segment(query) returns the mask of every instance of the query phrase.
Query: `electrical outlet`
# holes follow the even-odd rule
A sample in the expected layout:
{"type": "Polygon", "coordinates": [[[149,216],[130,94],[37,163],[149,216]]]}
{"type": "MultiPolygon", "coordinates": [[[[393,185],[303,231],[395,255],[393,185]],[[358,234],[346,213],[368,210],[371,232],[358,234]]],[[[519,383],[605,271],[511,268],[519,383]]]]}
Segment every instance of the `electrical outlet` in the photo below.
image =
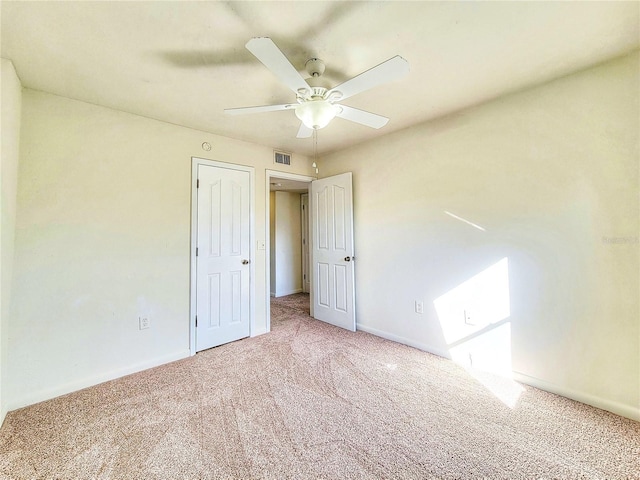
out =
{"type": "Polygon", "coordinates": [[[139,317],[139,329],[141,330],[150,328],[150,319],[147,317],[139,317]]]}
{"type": "Polygon", "coordinates": [[[423,314],[424,310],[424,306],[422,301],[415,300],[415,312],[419,314],[423,314]]]}
{"type": "Polygon", "coordinates": [[[475,322],[472,317],[471,311],[467,309],[465,309],[464,312],[464,320],[465,324],[470,325],[475,325],[475,322]]]}

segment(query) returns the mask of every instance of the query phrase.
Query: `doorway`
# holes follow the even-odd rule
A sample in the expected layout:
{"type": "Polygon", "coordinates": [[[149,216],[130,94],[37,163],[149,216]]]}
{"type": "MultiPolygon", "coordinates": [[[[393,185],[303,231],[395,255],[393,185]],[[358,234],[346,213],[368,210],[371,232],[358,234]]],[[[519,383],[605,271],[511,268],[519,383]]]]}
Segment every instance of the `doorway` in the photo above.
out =
{"type": "Polygon", "coordinates": [[[304,242],[308,246],[308,238],[303,238],[304,233],[308,236],[308,222],[306,228],[303,222],[308,221],[308,210],[303,215],[303,208],[308,209],[308,205],[304,204],[303,195],[308,202],[308,192],[314,177],[275,171],[266,170],[266,216],[267,236],[266,254],[269,259],[266,265],[267,302],[265,311],[267,331],[271,330],[271,298],[283,295],[297,293],[305,291],[305,280],[310,285],[309,272],[303,273],[303,264],[309,267],[309,259],[304,257],[305,253],[304,242]],[[278,250],[280,250],[280,258],[281,262],[278,261],[278,250]],[[276,213],[281,213],[279,222],[276,213]]]}

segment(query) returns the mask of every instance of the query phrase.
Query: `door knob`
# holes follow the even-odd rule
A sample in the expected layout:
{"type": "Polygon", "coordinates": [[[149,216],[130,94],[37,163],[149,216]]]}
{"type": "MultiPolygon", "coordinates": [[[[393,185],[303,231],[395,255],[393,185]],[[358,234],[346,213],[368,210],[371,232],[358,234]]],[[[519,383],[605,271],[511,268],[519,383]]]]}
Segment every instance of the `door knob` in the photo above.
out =
{"type": "Polygon", "coordinates": [[[242,262],[243,265],[246,265],[250,263],[250,260],[246,259],[243,259],[242,262]]]}
{"type": "Polygon", "coordinates": [[[347,262],[350,262],[351,261],[351,257],[348,256],[343,259],[347,262]]]}

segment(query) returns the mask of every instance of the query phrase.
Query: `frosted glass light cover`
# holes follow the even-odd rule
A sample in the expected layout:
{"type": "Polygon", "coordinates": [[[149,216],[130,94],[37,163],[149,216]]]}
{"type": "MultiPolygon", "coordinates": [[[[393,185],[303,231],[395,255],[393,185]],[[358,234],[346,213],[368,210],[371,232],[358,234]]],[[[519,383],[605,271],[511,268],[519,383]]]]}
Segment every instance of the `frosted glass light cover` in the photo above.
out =
{"type": "Polygon", "coordinates": [[[320,129],[324,127],[335,117],[338,112],[338,108],[325,100],[311,100],[296,106],[295,111],[296,116],[309,128],[314,129],[320,129]]]}

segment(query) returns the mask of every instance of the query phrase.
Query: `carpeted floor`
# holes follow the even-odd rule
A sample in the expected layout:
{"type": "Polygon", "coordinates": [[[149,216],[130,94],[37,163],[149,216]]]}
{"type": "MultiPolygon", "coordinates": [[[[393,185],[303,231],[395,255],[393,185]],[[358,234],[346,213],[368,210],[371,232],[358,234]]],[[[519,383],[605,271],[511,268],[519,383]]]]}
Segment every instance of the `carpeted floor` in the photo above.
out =
{"type": "Polygon", "coordinates": [[[300,293],[298,294],[289,295],[276,298],[271,297],[272,313],[276,315],[276,320],[280,319],[281,321],[280,315],[284,312],[281,307],[288,307],[303,313],[310,315],[310,296],[306,293],[300,293]]]}
{"type": "Polygon", "coordinates": [[[486,376],[475,376],[447,360],[361,332],[351,333],[309,318],[307,295],[272,300],[272,333],[207,350],[193,357],[9,413],[0,434],[0,478],[21,479],[431,479],[640,479],[640,424],[549,393],[486,376]]]}

